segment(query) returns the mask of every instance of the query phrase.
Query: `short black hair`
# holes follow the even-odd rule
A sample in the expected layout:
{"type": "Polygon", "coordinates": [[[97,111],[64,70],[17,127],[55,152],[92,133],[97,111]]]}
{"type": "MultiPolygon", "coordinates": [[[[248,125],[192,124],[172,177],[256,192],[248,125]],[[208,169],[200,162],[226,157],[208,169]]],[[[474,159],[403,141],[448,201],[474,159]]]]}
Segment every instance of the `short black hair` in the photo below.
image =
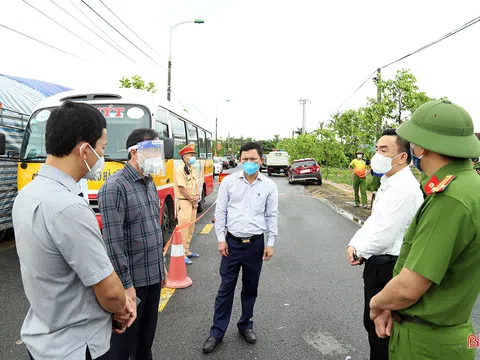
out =
{"type": "Polygon", "coordinates": [[[79,142],[86,142],[94,149],[97,142],[102,136],[103,129],[106,129],[106,121],[104,116],[94,107],[85,103],[66,101],[63,105],[53,109],[47,121],[45,136],[46,150],[47,154],[57,157],[61,157],[68,156],[79,142]]]}
{"type": "MultiPolygon", "coordinates": [[[[159,134],[155,130],[147,128],[139,128],[141,129],[136,129],[131,133],[127,139],[126,144],[126,149],[127,149],[143,141],[146,141],[153,140],[156,138],[160,138],[159,134]]],[[[131,157],[130,151],[128,154],[128,158],[130,161],[131,157]]]]}
{"type": "Polygon", "coordinates": [[[401,152],[405,152],[407,155],[407,164],[410,164],[411,160],[410,143],[398,135],[396,129],[387,129],[382,132],[382,136],[396,136],[396,143],[398,146],[401,152]]]}
{"type": "Polygon", "coordinates": [[[257,152],[260,158],[264,157],[263,156],[263,152],[262,148],[260,144],[255,142],[246,142],[241,148],[239,152],[239,158],[241,158],[242,154],[242,152],[247,151],[253,150],[257,150],[257,152]]]}

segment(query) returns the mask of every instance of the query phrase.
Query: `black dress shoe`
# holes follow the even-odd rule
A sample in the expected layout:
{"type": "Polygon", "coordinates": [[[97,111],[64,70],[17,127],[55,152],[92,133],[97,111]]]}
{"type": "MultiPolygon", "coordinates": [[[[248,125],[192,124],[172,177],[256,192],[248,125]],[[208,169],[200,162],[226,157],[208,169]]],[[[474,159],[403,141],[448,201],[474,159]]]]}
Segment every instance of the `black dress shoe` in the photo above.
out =
{"type": "Polygon", "coordinates": [[[255,333],[252,329],[248,329],[240,332],[247,342],[251,344],[255,344],[257,340],[257,338],[255,333]]]}
{"type": "Polygon", "coordinates": [[[205,341],[205,342],[202,349],[203,351],[203,353],[209,353],[213,352],[216,347],[222,340],[217,340],[215,337],[211,336],[205,341]]]}

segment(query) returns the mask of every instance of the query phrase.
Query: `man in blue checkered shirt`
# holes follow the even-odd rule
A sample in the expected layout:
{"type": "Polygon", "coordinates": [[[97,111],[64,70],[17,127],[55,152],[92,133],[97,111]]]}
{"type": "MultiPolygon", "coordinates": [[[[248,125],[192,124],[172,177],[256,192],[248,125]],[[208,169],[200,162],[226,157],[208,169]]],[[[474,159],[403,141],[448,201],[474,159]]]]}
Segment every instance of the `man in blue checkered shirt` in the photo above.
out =
{"type": "Polygon", "coordinates": [[[124,168],[116,172],[107,180],[98,193],[99,209],[102,217],[103,233],[107,251],[115,270],[123,284],[127,295],[134,299],[138,297],[140,301],[137,310],[137,319],[125,333],[120,335],[112,334],[110,357],[116,360],[128,360],[130,356],[137,359],[152,360],[151,349],[155,335],[161,286],[165,280],[163,256],[163,243],[160,219],[160,205],[156,186],[151,176],[159,173],[162,160],[154,145],[159,138],[157,133],[150,129],[137,129],[132,132],[126,143],[129,159],[124,168]]]}

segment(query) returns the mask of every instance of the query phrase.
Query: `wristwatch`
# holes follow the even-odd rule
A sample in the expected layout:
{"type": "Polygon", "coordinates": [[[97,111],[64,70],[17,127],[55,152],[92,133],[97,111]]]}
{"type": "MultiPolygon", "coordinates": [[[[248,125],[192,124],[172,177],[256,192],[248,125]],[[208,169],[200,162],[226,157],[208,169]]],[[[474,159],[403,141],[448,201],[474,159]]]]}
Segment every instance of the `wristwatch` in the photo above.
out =
{"type": "Polygon", "coordinates": [[[353,257],[355,261],[359,260],[359,259],[357,255],[357,251],[354,247],[354,250],[353,257]]]}

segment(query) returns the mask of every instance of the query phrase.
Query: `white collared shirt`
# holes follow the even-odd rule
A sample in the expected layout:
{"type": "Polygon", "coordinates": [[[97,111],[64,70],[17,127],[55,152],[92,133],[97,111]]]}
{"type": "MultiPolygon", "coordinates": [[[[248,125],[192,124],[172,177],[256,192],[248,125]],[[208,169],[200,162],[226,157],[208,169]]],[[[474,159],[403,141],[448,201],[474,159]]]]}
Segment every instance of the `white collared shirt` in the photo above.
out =
{"type": "Polygon", "coordinates": [[[259,173],[255,181],[251,185],[246,178],[243,171],[239,171],[224,178],[220,185],[218,192],[215,214],[215,226],[218,242],[224,242],[227,231],[237,237],[245,238],[265,233],[267,238],[267,246],[273,246],[278,232],[277,224],[278,220],[278,190],[276,184],[271,180],[259,173]]]}
{"type": "Polygon", "coordinates": [[[381,180],[381,185],[377,193],[373,207],[371,216],[367,219],[363,227],[358,230],[351,240],[348,246],[353,246],[357,251],[357,256],[367,259],[375,255],[391,255],[398,256],[402,245],[404,234],[410,224],[412,219],[423,202],[423,196],[419,183],[412,173],[409,167],[407,167],[390,177],[383,176],[381,180]]]}

